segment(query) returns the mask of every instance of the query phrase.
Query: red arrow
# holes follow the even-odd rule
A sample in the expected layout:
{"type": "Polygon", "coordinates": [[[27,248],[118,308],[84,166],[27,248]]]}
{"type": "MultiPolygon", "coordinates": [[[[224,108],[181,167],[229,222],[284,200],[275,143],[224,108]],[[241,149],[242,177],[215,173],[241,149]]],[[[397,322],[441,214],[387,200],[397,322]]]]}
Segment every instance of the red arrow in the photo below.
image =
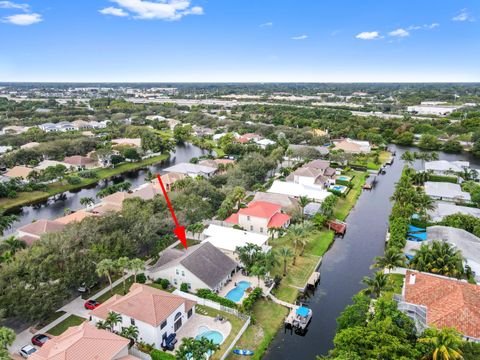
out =
{"type": "Polygon", "coordinates": [[[185,228],[184,226],[180,226],[177,219],[172,206],[166,190],[164,185],[159,174],[157,174],[157,178],[160,184],[162,191],[167,203],[167,205],[171,213],[174,222],[176,227],[173,232],[177,237],[186,249],[187,249],[187,242],[185,228]]]}

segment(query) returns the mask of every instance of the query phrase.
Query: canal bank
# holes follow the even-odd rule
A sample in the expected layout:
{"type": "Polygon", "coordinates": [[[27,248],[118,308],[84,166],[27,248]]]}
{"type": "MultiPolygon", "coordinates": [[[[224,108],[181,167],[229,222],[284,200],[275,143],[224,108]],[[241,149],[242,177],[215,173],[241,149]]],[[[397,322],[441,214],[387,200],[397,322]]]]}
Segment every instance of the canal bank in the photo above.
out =
{"type": "MultiPolygon", "coordinates": [[[[347,218],[348,229],[344,238],[338,238],[324,257],[320,267],[321,281],[314,293],[308,294],[303,300],[307,306],[313,310],[313,318],[306,333],[303,337],[280,328],[263,359],[271,360],[300,358],[314,360],[317,355],[325,355],[333,346],[333,340],[336,330],[336,319],[347,305],[351,304],[351,297],[363,288],[361,281],[364,276],[369,276],[375,271],[370,268],[375,256],[379,256],[383,254],[388,221],[392,206],[390,198],[394,191],[395,183],[400,177],[404,164],[400,159],[404,151],[417,151],[419,149],[390,146],[397,154],[392,166],[387,167],[387,174],[378,176],[377,187],[371,191],[364,191],[347,218]]],[[[450,160],[468,160],[474,168],[480,168],[480,161],[469,154],[451,154],[439,153],[440,159],[450,160]]],[[[421,169],[421,162],[417,162],[416,167],[421,169]]]]}
{"type": "Polygon", "coordinates": [[[189,162],[191,158],[205,155],[209,152],[191,144],[178,144],[168,159],[152,165],[146,166],[136,170],[125,172],[107,179],[101,180],[97,183],[80,189],[68,191],[63,193],[52,196],[45,200],[37,202],[34,205],[24,206],[10,213],[18,215],[18,221],[14,223],[12,228],[6,231],[3,235],[8,235],[13,233],[20,227],[39,219],[54,219],[63,216],[65,209],[75,211],[85,207],[80,204],[80,199],[84,197],[92,197],[97,202],[101,201],[95,196],[100,190],[113,183],[117,183],[123,181],[129,181],[134,189],[147,181],[145,179],[149,173],[162,173],[163,169],[178,163],[185,162],[189,162]]]}

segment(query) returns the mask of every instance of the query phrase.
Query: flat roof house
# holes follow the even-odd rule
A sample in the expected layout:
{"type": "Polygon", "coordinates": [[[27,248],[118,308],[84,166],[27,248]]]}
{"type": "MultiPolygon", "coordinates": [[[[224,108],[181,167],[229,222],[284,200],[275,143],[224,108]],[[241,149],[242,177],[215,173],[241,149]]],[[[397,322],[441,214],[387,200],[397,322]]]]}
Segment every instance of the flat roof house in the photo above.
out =
{"type": "Polygon", "coordinates": [[[468,202],[472,199],[469,193],[462,191],[461,186],[458,184],[449,183],[445,182],[432,182],[428,181],[424,183],[425,193],[434,199],[453,202],[468,202]]]}
{"type": "Polygon", "coordinates": [[[322,202],[326,198],[332,194],[324,189],[319,185],[313,185],[299,184],[291,182],[286,182],[275,180],[269,190],[266,191],[269,193],[274,193],[281,194],[298,198],[301,196],[305,196],[312,200],[316,202],[322,202]]]}
{"type": "Polygon", "coordinates": [[[438,160],[434,161],[426,162],[424,167],[425,171],[429,171],[435,174],[445,176],[450,176],[455,175],[451,173],[460,173],[469,168],[470,164],[468,161],[454,161],[438,160]]]}
{"type": "Polygon", "coordinates": [[[169,249],[164,251],[155,265],[152,266],[148,271],[150,277],[156,279],[160,278],[167,279],[173,284],[178,287],[183,283],[188,284],[189,289],[195,291],[199,289],[206,288],[215,291],[219,291],[231,278],[237,268],[237,263],[214,246],[208,242],[204,242],[198,245],[190,246],[187,250],[169,249]]]}
{"type": "Polygon", "coordinates": [[[128,351],[130,340],[106,330],[97,329],[94,325],[85,322],[80,325],[71,327],[59,336],[53,337],[28,358],[31,360],[77,360],[84,359],[107,360],[134,360],[139,358],[129,355],[128,351]]]}
{"type": "Polygon", "coordinates": [[[409,270],[407,270],[401,296],[395,295],[395,299],[398,303],[398,308],[414,320],[418,330],[421,332],[428,327],[434,327],[438,328],[449,327],[455,328],[458,331],[468,340],[480,342],[480,286],[469,283],[463,280],[459,280],[442,276],[409,270]]]}
{"type": "Polygon", "coordinates": [[[233,214],[225,220],[225,222],[238,225],[247,230],[259,233],[267,233],[269,228],[286,228],[289,226],[291,217],[288,215],[281,212],[282,209],[280,205],[275,204],[263,201],[251,201],[246,208],[240,209],[237,213],[233,214]]]}
{"type": "Polygon", "coordinates": [[[437,222],[441,221],[445,217],[451,215],[460,213],[461,214],[474,216],[480,218],[480,209],[478,208],[463,206],[456,205],[452,203],[437,201],[433,210],[429,211],[428,215],[430,216],[433,222],[437,222]]]}
{"type": "Polygon", "coordinates": [[[200,165],[196,164],[186,163],[180,163],[173,166],[164,169],[164,171],[169,172],[174,172],[183,174],[187,176],[194,177],[200,176],[208,178],[214,175],[218,168],[213,167],[200,165]]]}
{"type": "Polygon", "coordinates": [[[129,292],[125,296],[115,295],[90,312],[92,319],[92,323],[96,323],[107,318],[109,312],[114,312],[121,315],[122,321],[114,327],[114,331],[120,331],[123,327],[136,326],[138,329],[140,338],[145,342],[150,344],[154,344],[155,348],[159,349],[166,338],[171,334],[176,332],[188,321],[195,311],[195,302],[146,285],[135,283],[131,287],[129,292]]]}

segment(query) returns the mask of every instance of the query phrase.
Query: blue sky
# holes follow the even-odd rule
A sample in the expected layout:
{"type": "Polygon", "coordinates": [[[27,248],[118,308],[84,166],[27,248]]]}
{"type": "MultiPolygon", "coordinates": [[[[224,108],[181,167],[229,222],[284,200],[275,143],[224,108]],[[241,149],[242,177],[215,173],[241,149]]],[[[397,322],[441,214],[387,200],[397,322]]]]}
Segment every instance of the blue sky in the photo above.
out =
{"type": "Polygon", "coordinates": [[[480,1],[475,0],[169,0],[0,0],[0,81],[106,81],[129,82],[212,81],[269,82],[273,81],[342,82],[362,82],[480,81],[480,1]]]}

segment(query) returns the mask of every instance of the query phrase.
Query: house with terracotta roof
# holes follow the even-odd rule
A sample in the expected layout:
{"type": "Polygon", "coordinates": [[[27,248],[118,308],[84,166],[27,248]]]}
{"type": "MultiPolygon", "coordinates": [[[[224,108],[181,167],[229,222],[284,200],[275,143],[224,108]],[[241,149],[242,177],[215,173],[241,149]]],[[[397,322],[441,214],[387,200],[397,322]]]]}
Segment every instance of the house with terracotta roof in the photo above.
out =
{"type": "Polygon", "coordinates": [[[28,358],[32,360],[76,360],[84,359],[107,360],[133,360],[138,358],[128,354],[128,349],[130,340],[106,330],[97,329],[94,325],[85,322],[80,325],[71,327],[59,336],[53,337],[28,358]]]}
{"type": "Polygon", "coordinates": [[[25,166],[15,166],[9,170],[3,175],[9,178],[18,178],[27,179],[28,175],[33,171],[33,169],[25,166]]]}
{"type": "MultiPolygon", "coordinates": [[[[174,183],[187,177],[185,174],[177,172],[169,172],[161,176],[161,178],[164,185],[167,191],[171,191],[174,183]]],[[[155,179],[151,181],[153,185],[160,190],[161,190],[160,183],[159,185],[158,179],[155,179]]]]}
{"type": "Polygon", "coordinates": [[[251,231],[259,233],[267,233],[269,228],[286,228],[289,226],[291,217],[288,215],[281,212],[282,208],[280,205],[262,201],[253,201],[248,204],[248,207],[240,209],[237,213],[233,214],[225,220],[225,222],[235,224],[240,226],[248,231],[251,231]]]}
{"type": "Polygon", "coordinates": [[[130,146],[138,148],[142,147],[141,146],[141,139],[139,138],[117,138],[119,139],[115,139],[111,140],[112,143],[116,145],[125,146],[130,146]]]}
{"type": "Polygon", "coordinates": [[[120,323],[115,326],[114,331],[120,331],[123,327],[136,326],[139,332],[139,339],[150,344],[154,344],[155,348],[160,348],[165,339],[171,334],[176,332],[194,315],[196,302],[146,285],[136,283],[131,286],[129,293],[125,295],[115,295],[90,312],[91,317],[94,324],[105,320],[110,312],[114,312],[120,315],[122,319],[120,323]]]}
{"type": "Polygon", "coordinates": [[[188,288],[193,291],[200,289],[209,289],[213,291],[219,291],[228,283],[236,272],[238,265],[235,261],[221,251],[209,242],[203,242],[198,245],[190,246],[185,250],[173,249],[168,249],[162,252],[159,259],[148,271],[149,277],[155,279],[167,279],[173,284],[178,287],[183,283],[187,284],[188,288]]]}
{"type": "Polygon", "coordinates": [[[480,286],[468,283],[467,281],[426,273],[411,270],[407,270],[401,296],[396,294],[394,298],[398,303],[398,309],[413,319],[419,332],[429,327],[443,328],[448,327],[454,328],[462,334],[467,340],[480,342],[480,286]]]}
{"type": "Polygon", "coordinates": [[[335,141],[334,142],[334,146],[335,144],[334,150],[341,150],[345,152],[346,153],[356,154],[363,153],[370,153],[371,151],[371,146],[369,142],[368,141],[364,141],[354,140],[347,138],[348,139],[343,139],[335,141]]]}
{"type": "Polygon", "coordinates": [[[335,175],[335,171],[336,170],[331,167],[330,166],[330,162],[325,160],[318,159],[316,160],[311,161],[303,166],[304,168],[308,168],[313,169],[320,171],[323,176],[330,178],[334,176],[335,175]]]}
{"type": "Polygon", "coordinates": [[[38,240],[44,234],[51,232],[57,232],[63,230],[65,224],[58,222],[50,220],[44,219],[39,220],[23,226],[17,229],[17,236],[20,240],[25,241],[27,245],[32,245],[34,241],[38,240]]]}
{"type": "MultiPolygon", "coordinates": [[[[160,186],[156,186],[152,183],[147,183],[142,185],[136,189],[130,194],[129,194],[131,198],[136,197],[140,198],[143,200],[151,200],[157,195],[162,194],[162,192],[160,188],[160,186]]],[[[158,179],[157,182],[158,184],[158,179]]]]}
{"type": "Polygon", "coordinates": [[[94,216],[95,215],[91,213],[84,210],[79,210],[77,211],[62,217],[55,219],[55,222],[66,225],[71,223],[80,222],[84,219],[88,217],[94,216]]]}
{"type": "Polygon", "coordinates": [[[132,197],[132,194],[125,192],[116,192],[103,198],[101,203],[95,206],[91,211],[94,214],[100,215],[104,215],[110,212],[117,212],[122,210],[123,206],[123,201],[127,199],[132,197]]]}
{"type": "Polygon", "coordinates": [[[75,156],[65,157],[63,160],[64,163],[68,164],[77,168],[77,169],[81,169],[92,168],[96,165],[94,160],[89,157],[77,155],[73,155],[75,156]]]}

